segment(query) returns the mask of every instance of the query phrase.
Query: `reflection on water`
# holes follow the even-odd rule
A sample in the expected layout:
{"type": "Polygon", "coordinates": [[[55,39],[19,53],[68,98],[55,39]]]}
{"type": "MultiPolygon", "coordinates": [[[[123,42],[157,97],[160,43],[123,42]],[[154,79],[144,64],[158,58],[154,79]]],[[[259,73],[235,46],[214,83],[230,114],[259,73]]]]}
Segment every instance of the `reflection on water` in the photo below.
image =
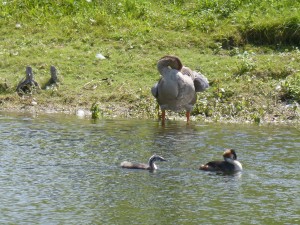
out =
{"type": "Polygon", "coordinates": [[[202,124],[195,122],[188,126],[183,122],[168,122],[163,129],[157,121],[141,120],[101,120],[94,122],[64,115],[50,115],[33,118],[29,116],[0,113],[0,206],[0,224],[216,224],[300,224],[299,211],[300,201],[299,158],[300,138],[299,131],[290,127],[262,127],[247,125],[202,124]],[[244,168],[244,172],[231,175],[222,175],[198,170],[200,165],[209,161],[221,159],[224,148],[235,148],[244,168]],[[146,163],[154,152],[166,158],[169,162],[156,162],[160,169],[154,172],[123,169],[119,167],[120,162],[126,160],[146,163]]]}

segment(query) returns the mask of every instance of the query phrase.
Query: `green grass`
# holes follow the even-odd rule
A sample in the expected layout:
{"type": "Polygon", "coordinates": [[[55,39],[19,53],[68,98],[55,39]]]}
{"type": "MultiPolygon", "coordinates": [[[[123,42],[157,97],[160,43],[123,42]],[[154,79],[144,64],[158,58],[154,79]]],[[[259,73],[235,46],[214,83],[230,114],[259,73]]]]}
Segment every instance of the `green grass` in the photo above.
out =
{"type": "Polygon", "coordinates": [[[300,80],[299,74],[300,68],[300,2],[293,0],[253,0],[221,0],[199,1],[172,0],[154,1],[147,0],[93,1],[78,1],[72,0],[60,1],[16,0],[0,2],[0,103],[3,108],[20,107],[29,102],[16,95],[15,89],[20,80],[25,76],[25,66],[32,66],[36,81],[42,86],[50,79],[50,65],[55,65],[59,72],[60,84],[58,88],[40,91],[29,98],[36,98],[39,107],[68,108],[83,108],[90,109],[93,103],[99,103],[102,113],[115,114],[118,109],[125,116],[152,118],[156,116],[156,103],[150,92],[151,87],[159,77],[156,67],[157,60],[164,55],[171,54],[179,56],[185,65],[201,72],[206,75],[211,83],[211,89],[201,94],[193,112],[197,119],[217,121],[226,120],[246,121],[299,120],[299,106],[300,100],[298,84],[300,80]],[[103,54],[108,59],[100,60],[95,57],[97,53],[103,54]]]}

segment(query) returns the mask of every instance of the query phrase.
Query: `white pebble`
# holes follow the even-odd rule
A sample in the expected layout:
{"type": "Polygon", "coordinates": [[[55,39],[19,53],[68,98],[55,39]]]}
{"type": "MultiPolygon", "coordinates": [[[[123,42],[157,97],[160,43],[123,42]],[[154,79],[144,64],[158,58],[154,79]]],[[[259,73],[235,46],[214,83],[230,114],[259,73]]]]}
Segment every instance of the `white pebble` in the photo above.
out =
{"type": "Polygon", "coordinates": [[[76,115],[81,118],[85,116],[85,114],[84,110],[80,109],[78,111],[77,109],[76,115]]]}

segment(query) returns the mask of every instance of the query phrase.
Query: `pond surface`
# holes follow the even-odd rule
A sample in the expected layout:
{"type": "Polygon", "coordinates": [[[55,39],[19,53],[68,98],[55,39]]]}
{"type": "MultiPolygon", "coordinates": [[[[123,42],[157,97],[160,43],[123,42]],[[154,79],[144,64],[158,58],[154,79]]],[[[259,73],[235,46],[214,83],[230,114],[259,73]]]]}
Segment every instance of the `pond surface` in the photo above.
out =
{"type": "Polygon", "coordinates": [[[168,121],[164,129],[157,121],[147,120],[100,120],[96,122],[65,115],[42,115],[35,117],[1,112],[0,119],[0,224],[155,224],[300,224],[300,132],[296,128],[285,126],[269,126],[210,124],[193,122],[188,126],[182,121],[168,121]],[[244,172],[233,175],[223,175],[197,170],[200,165],[209,161],[222,159],[222,154],[225,148],[236,148],[238,157],[244,168],[244,172]],[[158,162],[159,169],[154,172],[123,169],[119,167],[121,161],[146,162],[154,152],[166,158],[169,162],[158,162]]]}

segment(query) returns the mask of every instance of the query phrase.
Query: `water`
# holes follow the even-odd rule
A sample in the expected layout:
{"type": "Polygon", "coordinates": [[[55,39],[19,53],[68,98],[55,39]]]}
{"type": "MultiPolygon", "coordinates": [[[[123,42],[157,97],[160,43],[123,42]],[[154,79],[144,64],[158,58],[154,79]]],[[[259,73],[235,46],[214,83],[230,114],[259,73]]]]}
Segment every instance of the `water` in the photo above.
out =
{"type": "Polygon", "coordinates": [[[95,123],[89,120],[63,115],[43,115],[36,117],[6,113],[0,113],[0,224],[300,224],[300,168],[299,163],[300,131],[292,127],[240,125],[208,124],[193,122],[188,126],[183,122],[169,121],[163,129],[157,121],[145,120],[100,120],[95,123]],[[224,148],[235,148],[244,168],[244,172],[233,175],[219,175],[198,170],[199,165],[215,159],[221,159],[224,148]],[[159,170],[153,172],[138,170],[127,170],[119,167],[121,161],[146,162],[154,152],[166,158],[169,162],[158,162],[159,170]]]}

